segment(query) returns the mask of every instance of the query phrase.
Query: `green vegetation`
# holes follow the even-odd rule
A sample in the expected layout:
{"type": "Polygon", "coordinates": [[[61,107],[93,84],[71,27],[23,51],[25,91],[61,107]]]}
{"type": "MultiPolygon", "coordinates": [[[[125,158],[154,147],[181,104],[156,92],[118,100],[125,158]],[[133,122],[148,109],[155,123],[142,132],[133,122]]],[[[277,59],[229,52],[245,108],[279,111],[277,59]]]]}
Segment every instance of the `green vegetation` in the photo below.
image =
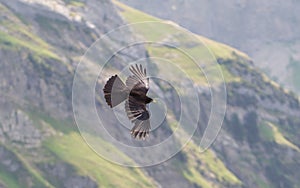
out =
{"type": "MultiPolygon", "coordinates": [[[[78,171],[78,173],[94,178],[101,186],[106,187],[153,187],[153,182],[146,176],[143,173],[140,169],[136,168],[129,168],[120,166],[107,161],[96,154],[86,143],[78,133],[73,132],[62,136],[54,137],[48,140],[44,143],[47,148],[51,151],[59,158],[73,165],[78,171]],[[122,179],[122,181],[118,180],[122,179]]],[[[108,143],[104,142],[99,138],[94,137],[90,135],[90,138],[94,140],[99,143],[99,147],[105,148],[109,148],[114,149],[113,151],[118,153],[117,149],[106,145],[110,145],[108,143]]]]}
{"type": "MultiPolygon", "coordinates": [[[[43,144],[48,151],[49,151],[59,160],[65,161],[75,167],[77,172],[82,175],[92,177],[99,185],[107,187],[153,187],[153,183],[139,168],[128,168],[114,164],[102,158],[90,148],[77,131],[77,127],[67,120],[59,121],[53,118],[35,110],[31,110],[29,114],[31,118],[37,126],[44,124],[53,127],[57,131],[65,133],[60,136],[53,136],[46,140],[43,144]],[[118,180],[122,179],[122,181],[118,180]]],[[[91,135],[85,135],[85,138],[88,138],[89,142],[94,142],[98,144],[100,149],[110,152],[118,153],[118,156],[123,156],[124,160],[131,161],[128,157],[111,145],[96,137],[91,135]]]]}
{"type": "MultiPolygon", "coordinates": [[[[39,73],[43,75],[41,77],[50,76],[46,74],[51,74],[54,68],[49,66],[49,64],[45,61],[55,61],[64,64],[68,70],[72,70],[71,66],[61,61],[61,59],[53,50],[54,48],[38,36],[34,34],[28,26],[24,25],[25,20],[20,18],[14,14],[4,7],[0,5],[0,8],[3,8],[4,11],[0,13],[4,15],[4,19],[0,19],[0,23],[3,28],[0,32],[0,49],[5,49],[13,51],[22,51],[28,53],[28,59],[36,66],[38,66],[40,72],[39,73]]],[[[46,24],[48,23],[42,22],[46,24]]]]}
{"type": "Polygon", "coordinates": [[[4,184],[6,186],[10,188],[17,188],[21,187],[16,176],[12,173],[9,173],[8,171],[1,167],[0,170],[0,179],[4,184]]]}
{"type": "MultiPolygon", "coordinates": [[[[170,46],[162,45],[159,46],[148,43],[146,47],[150,56],[158,58],[154,60],[160,71],[167,74],[175,74],[182,70],[196,83],[204,85],[208,83],[205,76],[191,57],[192,56],[198,60],[202,60],[204,68],[208,67],[209,71],[220,67],[225,77],[226,81],[237,81],[227,70],[225,66],[211,66],[210,63],[214,60],[212,54],[219,55],[219,56],[232,57],[233,49],[193,34],[191,38],[187,38],[180,33],[184,32],[174,24],[167,25],[158,23],[163,21],[148,15],[115,1],[115,2],[121,9],[121,14],[129,23],[133,23],[132,28],[147,41],[164,41],[171,37],[173,42],[177,40],[181,46],[177,49],[170,46]],[[175,69],[170,66],[170,63],[176,63],[176,67],[181,69],[175,69]],[[140,25],[135,22],[148,22],[148,24],[140,25]],[[212,50],[212,52],[208,51],[206,47],[212,50]],[[198,37],[199,41],[192,41],[197,39],[198,37]],[[159,64],[163,64],[165,66],[159,66],[159,64]],[[169,62],[161,62],[167,60],[169,62]]],[[[195,143],[191,142],[184,148],[183,152],[186,154],[187,161],[177,169],[182,172],[183,176],[192,183],[202,187],[214,187],[215,185],[210,181],[208,181],[206,176],[213,176],[217,181],[232,185],[241,184],[240,180],[231,172],[226,167],[209,149],[203,153],[199,153],[199,149],[195,143]]],[[[168,116],[169,123],[172,129],[177,129],[177,124],[176,119],[168,116]]],[[[177,138],[185,138],[185,132],[176,130],[177,138]]],[[[217,80],[219,75],[211,75],[217,80]]],[[[170,76],[170,78],[179,79],[178,77],[170,76]]]]}
{"type": "Polygon", "coordinates": [[[59,57],[55,54],[49,50],[45,48],[42,48],[37,44],[27,41],[24,40],[14,36],[12,36],[4,32],[0,31],[0,46],[2,46],[11,49],[17,49],[20,47],[26,48],[30,50],[34,53],[40,56],[50,58],[59,60],[59,57]]]}
{"type": "MultiPolygon", "coordinates": [[[[121,9],[121,13],[128,22],[129,23],[145,22],[150,21],[159,21],[161,20],[155,17],[144,13],[128,6],[119,2],[115,0],[113,2],[121,9]]],[[[155,30],[157,30],[156,28],[155,30]]]]}
{"type": "MultiPolygon", "coordinates": [[[[192,157],[194,161],[199,161],[200,166],[198,166],[198,173],[203,172],[205,172],[209,174],[212,173],[216,176],[216,179],[220,182],[226,182],[233,185],[237,184],[241,184],[240,180],[231,172],[227,169],[223,162],[219,159],[215,155],[212,150],[208,150],[202,153],[199,153],[199,149],[195,144],[191,144],[185,147],[188,151],[188,153],[193,153],[194,156],[192,157]]],[[[195,168],[195,171],[197,171],[197,165],[193,164],[189,164],[189,169],[191,169],[195,168]]]]}
{"type": "MultiPolygon", "coordinates": [[[[180,170],[184,177],[191,182],[201,187],[213,187],[215,186],[212,181],[209,181],[205,178],[209,177],[215,179],[219,182],[221,182],[225,185],[241,185],[242,183],[230,170],[226,168],[225,164],[215,155],[213,151],[208,149],[204,152],[200,153],[199,151],[200,149],[195,142],[191,140],[183,149],[182,152],[184,152],[185,158],[185,162],[181,164],[177,164],[179,172],[180,170]]],[[[182,142],[181,138],[187,138],[187,133],[183,131],[176,126],[178,124],[174,117],[169,117],[170,124],[173,131],[176,129],[177,138],[182,142]]]]}
{"type": "Polygon", "coordinates": [[[27,26],[22,23],[25,22],[11,12],[5,7],[1,5],[0,6],[2,10],[1,14],[5,15],[3,19],[0,20],[1,27],[6,28],[0,31],[0,48],[19,49],[19,47],[24,48],[26,48],[30,50],[36,54],[43,57],[51,58],[55,59],[59,59],[57,55],[51,51],[51,47],[44,41],[39,37],[33,34],[27,26]]]}
{"type": "Polygon", "coordinates": [[[85,3],[79,0],[63,0],[66,4],[75,6],[80,7],[84,7],[85,5],[85,3]]]}
{"type": "MultiPolygon", "coordinates": [[[[90,149],[77,132],[77,128],[70,120],[58,120],[47,115],[37,110],[31,110],[28,114],[34,125],[41,130],[47,130],[52,129],[54,135],[65,135],[61,136],[51,137],[45,141],[43,149],[45,153],[51,152],[50,155],[69,163],[75,167],[81,175],[88,175],[93,178],[99,185],[107,187],[153,187],[153,182],[139,169],[131,169],[113,164],[101,158],[90,149]],[[55,134],[58,132],[65,134],[55,134]]],[[[1,26],[7,29],[0,32],[0,48],[15,51],[25,51],[28,59],[32,62],[36,70],[45,74],[43,78],[49,78],[53,72],[53,68],[46,62],[51,59],[61,62],[59,57],[52,51],[52,47],[40,38],[32,33],[29,28],[18,21],[19,19],[12,14],[8,14],[9,20],[5,21],[1,20],[1,26]]],[[[31,158],[29,154],[19,153],[14,152],[17,159],[22,165],[24,173],[33,179],[33,187],[53,187],[43,175],[43,174],[35,165],[37,159],[31,158]]],[[[8,187],[26,187],[18,177],[18,173],[9,173],[4,168],[0,168],[0,180],[8,187]]],[[[37,160],[42,160],[42,163],[51,163],[54,157],[50,157],[51,162],[46,158],[37,160]]],[[[95,138],[96,143],[101,143],[101,147],[107,144],[99,139],[95,138]]],[[[70,3],[77,6],[80,5],[80,1],[71,1],[70,3]]],[[[55,27],[44,22],[44,27],[55,27]]],[[[40,25],[44,21],[40,19],[40,25]]],[[[67,25],[68,29],[73,29],[67,25]]],[[[117,152],[117,149],[111,150],[117,152]]],[[[65,23],[57,23],[63,25],[65,23]]],[[[38,156],[42,158],[43,156],[38,156]]]]}
{"type": "MultiPolygon", "coordinates": [[[[151,41],[146,46],[147,49],[151,57],[166,59],[170,62],[175,63],[182,70],[186,71],[185,73],[196,83],[203,85],[208,85],[204,72],[205,73],[209,72],[210,82],[217,83],[223,82],[223,80],[220,76],[221,70],[226,82],[239,81],[239,78],[232,75],[225,66],[213,65],[217,57],[228,58],[233,58],[237,55],[249,59],[246,55],[230,47],[191,33],[188,35],[182,33],[189,33],[172,22],[167,22],[141,12],[118,2],[114,1],[117,6],[121,9],[120,14],[131,24],[133,24],[132,27],[145,41],[151,41]],[[165,45],[150,44],[152,40],[153,42],[162,41],[171,44],[173,43],[181,45],[176,48],[165,45]],[[202,71],[194,61],[201,62],[202,71]],[[137,23],[143,23],[143,22],[147,24],[134,24],[137,23]],[[170,23],[168,24],[162,24],[164,23],[170,23]]],[[[160,68],[161,72],[165,73],[170,71],[164,71],[166,66],[161,66],[160,68]]],[[[176,70],[172,70],[172,74],[176,73],[176,70]]]]}
{"type": "Polygon", "coordinates": [[[261,124],[260,124],[259,128],[259,132],[261,137],[264,141],[273,142],[274,140],[274,135],[272,127],[269,126],[268,123],[264,122],[261,124]]]}
{"type": "Polygon", "coordinates": [[[210,50],[217,58],[229,59],[233,59],[237,56],[242,57],[240,58],[250,59],[247,54],[246,54],[231,47],[227,45],[220,43],[217,42],[201,36],[197,35],[197,36],[210,50]]]}
{"type": "Polygon", "coordinates": [[[160,72],[164,74],[169,78],[172,78],[174,82],[180,83],[180,77],[177,77],[171,76],[177,73],[178,75],[182,75],[182,73],[186,74],[189,78],[193,79],[194,82],[201,84],[207,84],[207,80],[206,80],[205,76],[198,67],[193,60],[189,58],[186,54],[182,53],[175,49],[165,47],[161,47],[159,48],[148,45],[147,48],[150,54],[155,57],[158,58],[162,58],[163,60],[158,59],[153,61],[159,66],[159,73],[160,72]],[[175,67],[170,65],[175,62],[178,69],[174,68],[175,67]],[[162,62],[163,66],[160,66],[157,64],[162,62]],[[165,61],[168,60],[168,62],[165,61]],[[180,71],[185,71],[183,72],[180,71]],[[166,74],[171,74],[169,75],[166,74]]]}
{"type": "Polygon", "coordinates": [[[185,170],[183,171],[183,175],[185,178],[191,182],[204,188],[209,188],[213,187],[212,183],[208,181],[204,178],[203,177],[200,173],[201,172],[199,172],[193,168],[191,169],[185,170]]]}
{"type": "Polygon", "coordinates": [[[299,153],[300,151],[300,149],[294,144],[285,138],[278,129],[275,125],[269,122],[267,123],[272,129],[273,133],[275,142],[281,145],[285,145],[286,146],[294,149],[298,151],[299,153]]]}
{"type": "Polygon", "coordinates": [[[286,146],[294,149],[299,152],[300,152],[300,151],[299,147],[298,147],[290,141],[285,138],[279,130],[277,126],[270,122],[263,122],[259,127],[260,136],[266,141],[273,142],[273,141],[277,143],[278,144],[286,146]]]}
{"type": "Polygon", "coordinates": [[[183,176],[191,182],[198,185],[198,186],[210,188],[211,187],[215,187],[214,182],[208,181],[204,175],[214,179],[225,184],[237,185],[241,184],[240,180],[231,172],[228,170],[221,160],[216,157],[214,153],[210,149],[202,153],[199,153],[199,148],[195,144],[191,142],[185,147],[183,151],[187,154],[187,161],[184,168],[182,170],[183,176]]]}
{"type": "Polygon", "coordinates": [[[29,113],[28,114],[31,119],[34,123],[34,125],[38,127],[38,128],[42,128],[42,125],[47,125],[47,129],[51,127],[60,132],[67,134],[73,132],[77,132],[78,130],[76,126],[71,120],[58,120],[46,114],[41,112],[36,109],[31,109],[29,113]]]}
{"type": "MultiPolygon", "coordinates": [[[[166,33],[176,37],[176,34],[180,34],[184,30],[178,27],[174,22],[164,21],[152,16],[127,6],[117,1],[113,1],[117,6],[121,8],[120,12],[127,22],[133,24],[141,22],[152,22],[169,23],[173,27],[163,24],[161,24],[158,29],[157,27],[159,24],[152,23],[154,24],[147,24],[148,27],[135,27],[135,25],[132,25],[136,31],[138,33],[142,34],[147,40],[154,41],[160,40],[168,36],[164,36],[161,34],[166,33]]],[[[221,57],[225,59],[229,58],[233,58],[234,54],[238,55],[247,59],[250,59],[247,55],[228,46],[208,39],[204,37],[191,33],[191,36],[198,38],[201,43],[205,45],[210,51],[213,54],[217,57],[221,57]]],[[[186,41],[186,39],[179,35],[178,37],[182,40],[186,41]]],[[[197,54],[203,50],[196,49],[197,54]]],[[[205,53],[208,50],[204,47],[205,53]]],[[[188,30],[184,32],[189,32],[188,30]]]]}
{"type": "Polygon", "coordinates": [[[16,149],[12,149],[7,146],[0,146],[3,147],[1,151],[5,150],[7,154],[5,154],[11,158],[14,162],[19,164],[18,166],[17,164],[18,170],[14,172],[11,172],[7,170],[7,166],[0,165],[0,178],[4,183],[6,185],[9,187],[18,187],[29,186],[25,184],[30,183],[25,179],[28,178],[33,181],[31,187],[47,187],[51,188],[53,187],[44,177],[40,175],[40,172],[36,169],[34,165],[30,163],[27,159],[18,152],[14,151],[16,149]]]}
{"type": "MultiPolygon", "coordinates": [[[[12,151],[25,170],[23,170],[33,178],[34,187],[53,187],[42,170],[36,167],[41,163],[50,164],[57,161],[61,161],[70,165],[77,174],[90,177],[101,186],[106,187],[155,187],[154,183],[141,169],[123,167],[112,163],[101,157],[90,148],[80,135],[72,120],[58,120],[36,109],[31,110],[28,114],[34,125],[41,130],[53,131],[43,142],[41,150],[45,150],[41,159],[33,159],[24,151],[16,152],[12,151]]],[[[173,23],[167,25],[154,23],[162,21],[119,3],[115,2],[120,8],[122,16],[130,23],[149,21],[154,24],[138,25],[133,24],[132,28],[146,41],[167,41],[181,44],[178,49],[167,45],[154,45],[149,43],[146,47],[151,57],[159,57],[154,60],[158,67],[159,58],[168,60],[180,69],[174,69],[166,63],[157,70],[171,75],[175,82],[181,80],[175,76],[182,69],[196,83],[202,85],[208,84],[204,74],[188,55],[191,55],[202,62],[204,72],[214,70],[221,69],[226,82],[238,82],[242,85],[241,77],[231,74],[229,66],[246,66],[236,61],[237,55],[246,59],[246,55],[230,47],[193,34],[195,41],[181,35],[182,30],[173,23]],[[232,64],[226,64],[210,65],[217,58],[231,60],[232,64]]],[[[200,154],[197,144],[192,141],[182,150],[184,161],[177,161],[176,168],[189,182],[200,187],[216,187],[220,184],[225,185],[242,186],[242,182],[225,165],[211,149],[200,154]]],[[[50,66],[47,60],[52,59],[59,61],[58,55],[54,53],[53,48],[23,25],[14,27],[17,22],[1,22],[1,26],[7,28],[9,32],[0,31],[0,48],[19,51],[26,49],[28,59],[36,66],[34,70],[45,73],[44,78],[52,77],[54,66],[50,66]]],[[[259,123],[256,112],[245,113],[244,120],[240,120],[237,114],[229,118],[230,123],[229,128],[235,139],[241,141],[248,139],[249,143],[255,143],[260,140],[277,143],[300,151],[298,147],[282,135],[277,126],[269,122],[259,123]]],[[[112,153],[131,163],[135,163],[111,144],[96,136],[83,133],[88,142],[98,146],[97,150],[112,153]]],[[[38,16],[36,20],[41,28],[59,35],[60,26],[65,29],[75,29],[71,24],[51,19],[46,17],[38,16]]],[[[8,187],[24,187],[17,176],[0,168],[0,180],[8,187]]],[[[271,178],[278,177],[281,168],[273,169],[272,165],[278,165],[276,162],[265,169],[271,178]]],[[[250,177],[257,180],[256,182],[259,187],[269,187],[266,181],[258,177],[250,177]]],[[[64,0],[67,4],[81,7],[85,4],[78,0],[64,0]]],[[[182,142],[181,138],[187,138],[185,130],[178,130],[177,134],[178,142],[182,142]]],[[[168,123],[173,130],[178,128],[176,118],[166,117],[173,120],[168,123]]],[[[245,98],[247,94],[242,94],[238,103],[247,105],[245,101],[249,102],[251,98],[245,98]]],[[[249,75],[251,71],[248,66],[244,69],[236,69],[239,74],[246,71],[249,75]]],[[[214,83],[220,81],[219,75],[212,75],[214,83]]],[[[231,93],[234,98],[238,98],[237,94],[231,93]]],[[[268,160],[261,155],[261,161],[268,160]]],[[[172,111],[167,115],[172,117],[172,111]]],[[[256,87],[255,83],[249,83],[256,87]]],[[[64,83],[61,80],[58,84],[64,83]]],[[[58,184],[61,182],[53,182],[58,184]]]]}
{"type": "Polygon", "coordinates": [[[15,153],[18,158],[23,164],[26,170],[27,168],[28,172],[32,175],[30,176],[33,177],[35,181],[36,187],[44,187],[55,188],[40,174],[41,173],[23,157],[20,154],[16,153],[15,153]]]}

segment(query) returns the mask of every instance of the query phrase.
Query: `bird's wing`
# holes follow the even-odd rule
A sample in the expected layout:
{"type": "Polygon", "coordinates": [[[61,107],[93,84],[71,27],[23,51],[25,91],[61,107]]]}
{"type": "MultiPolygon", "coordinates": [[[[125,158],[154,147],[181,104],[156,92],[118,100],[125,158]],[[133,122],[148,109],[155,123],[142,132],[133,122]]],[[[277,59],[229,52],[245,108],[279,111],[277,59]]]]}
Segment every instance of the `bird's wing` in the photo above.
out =
{"type": "Polygon", "coordinates": [[[126,81],[126,86],[132,90],[141,91],[146,94],[148,92],[149,88],[149,78],[147,78],[147,75],[145,67],[144,70],[141,64],[139,65],[136,64],[135,66],[130,66],[129,70],[134,74],[130,76],[129,76],[126,81]]]}
{"type": "Polygon", "coordinates": [[[134,123],[134,127],[131,130],[131,135],[135,138],[145,139],[145,137],[149,135],[150,127],[150,121],[149,119],[150,115],[147,109],[145,104],[141,104],[137,102],[135,98],[131,96],[129,96],[129,98],[125,103],[125,108],[128,118],[134,123]]]}

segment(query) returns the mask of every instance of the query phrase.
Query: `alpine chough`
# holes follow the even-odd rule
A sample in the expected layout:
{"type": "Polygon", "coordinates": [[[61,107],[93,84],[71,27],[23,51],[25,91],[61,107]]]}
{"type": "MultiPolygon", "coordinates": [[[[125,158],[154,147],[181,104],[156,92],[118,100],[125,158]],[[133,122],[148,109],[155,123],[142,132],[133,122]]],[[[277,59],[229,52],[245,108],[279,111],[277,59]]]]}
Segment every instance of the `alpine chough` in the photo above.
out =
{"type": "Polygon", "coordinates": [[[122,102],[126,100],[125,105],[125,110],[129,119],[134,125],[131,131],[131,135],[135,138],[145,139],[146,136],[149,136],[150,126],[150,114],[147,108],[147,104],[152,102],[154,100],[146,95],[149,89],[149,79],[147,76],[146,69],[143,69],[142,65],[135,65],[135,66],[131,65],[129,69],[133,75],[130,75],[127,79],[125,85],[122,81],[117,75],[112,76],[106,83],[103,89],[105,99],[108,105],[112,108],[116,106],[122,102]]]}

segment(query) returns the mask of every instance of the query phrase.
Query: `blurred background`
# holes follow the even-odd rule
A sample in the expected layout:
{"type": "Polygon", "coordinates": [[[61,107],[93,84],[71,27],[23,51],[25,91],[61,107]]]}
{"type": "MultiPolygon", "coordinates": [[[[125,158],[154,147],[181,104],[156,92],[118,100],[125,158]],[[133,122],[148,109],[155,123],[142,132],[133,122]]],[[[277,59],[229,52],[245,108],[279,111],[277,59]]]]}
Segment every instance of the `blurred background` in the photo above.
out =
{"type": "MultiPolygon", "coordinates": [[[[100,0],[0,0],[0,187],[168,187],[234,187],[293,188],[300,187],[300,106],[299,102],[300,82],[300,37],[300,2],[292,0],[255,1],[235,0],[227,2],[223,1],[169,0],[162,1],[154,0],[124,0],[120,1],[100,0]],[[187,71],[193,82],[193,87],[198,89],[199,105],[201,109],[197,132],[190,142],[172,158],[158,165],[141,168],[130,168],[118,165],[97,155],[82,138],[75,123],[72,107],[72,86],[76,68],[86,50],[100,37],[122,25],[147,21],[158,21],[171,24],[169,28],[147,25],[147,27],[132,26],[132,30],[110,38],[106,49],[99,54],[115,49],[121,48],[125,40],[141,37],[145,40],[153,40],[171,43],[183,48],[203,61],[207,61],[207,57],[198,43],[205,43],[216,58],[219,67],[223,71],[227,94],[227,107],[222,129],[213,145],[203,153],[198,152],[198,144],[209,120],[211,99],[209,86],[200,72],[195,71],[193,65],[169,46],[158,47],[145,44],[127,49],[111,60],[111,66],[107,66],[104,75],[99,76],[98,85],[103,85],[109,77],[135,60],[151,57],[158,57],[167,59],[187,71]],[[176,29],[179,25],[194,33],[196,38],[192,41],[179,35],[176,29]]],[[[156,141],[171,135],[176,128],[174,124],[180,116],[180,104],[176,103],[177,94],[170,88],[154,81],[152,93],[158,93],[168,108],[169,118],[163,125],[152,133],[156,141]]],[[[131,158],[113,144],[93,134],[88,134],[89,141],[99,144],[99,148],[126,160],[131,158]]],[[[109,130],[116,139],[128,138],[130,132],[122,131],[117,120],[111,118],[109,130]]],[[[155,71],[169,71],[156,68],[164,62],[152,60],[146,63],[155,71]]],[[[106,104],[101,95],[96,95],[95,102],[99,109],[106,104]]],[[[92,67],[97,65],[100,60],[90,61],[92,67]]],[[[140,160],[147,159],[147,156],[136,156],[140,160]]],[[[174,139],[174,144],[182,143],[180,139],[174,139]]],[[[172,72],[175,80],[177,72],[172,72]]],[[[102,90],[96,86],[96,91],[102,90]]],[[[185,135],[184,129],[180,134],[185,135]]]]}

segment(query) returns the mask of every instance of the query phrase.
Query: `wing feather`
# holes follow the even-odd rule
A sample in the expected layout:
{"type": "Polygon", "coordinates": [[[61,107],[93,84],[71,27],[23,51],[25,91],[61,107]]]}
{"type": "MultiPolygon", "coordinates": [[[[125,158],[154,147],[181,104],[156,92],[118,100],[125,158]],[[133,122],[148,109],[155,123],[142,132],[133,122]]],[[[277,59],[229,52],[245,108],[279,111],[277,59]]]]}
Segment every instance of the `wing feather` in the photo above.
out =
{"type": "Polygon", "coordinates": [[[141,91],[145,94],[148,92],[149,88],[149,78],[147,78],[147,73],[145,68],[144,70],[141,64],[139,65],[135,64],[137,65],[133,66],[135,65],[131,65],[129,69],[133,75],[129,76],[126,81],[126,86],[132,90],[141,91]]]}
{"type": "Polygon", "coordinates": [[[146,110],[146,105],[141,104],[137,102],[135,98],[131,96],[129,96],[129,98],[125,103],[125,109],[128,117],[134,125],[132,129],[131,130],[131,135],[135,138],[145,139],[145,137],[149,135],[150,128],[150,120],[149,122],[150,115],[147,109],[146,110]]]}

